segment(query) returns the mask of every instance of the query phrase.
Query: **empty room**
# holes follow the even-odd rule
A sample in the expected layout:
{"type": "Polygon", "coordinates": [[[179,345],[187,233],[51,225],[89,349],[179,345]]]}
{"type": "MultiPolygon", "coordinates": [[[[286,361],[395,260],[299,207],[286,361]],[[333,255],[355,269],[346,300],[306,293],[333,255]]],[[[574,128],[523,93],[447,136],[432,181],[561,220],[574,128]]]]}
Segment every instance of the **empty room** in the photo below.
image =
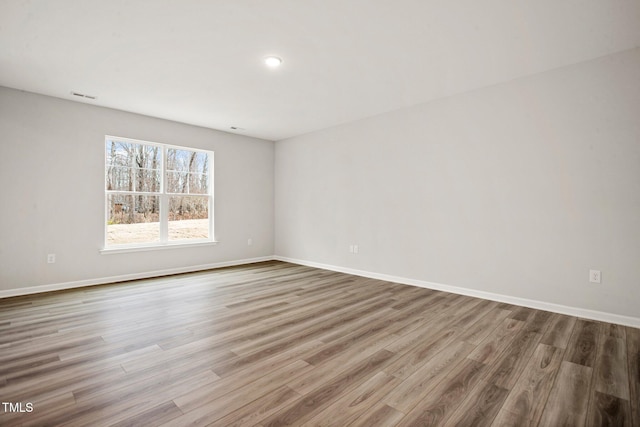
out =
{"type": "Polygon", "coordinates": [[[0,329],[0,426],[27,426],[640,426],[640,0],[524,1],[325,0],[321,1],[74,0],[0,1],[0,329]]]}

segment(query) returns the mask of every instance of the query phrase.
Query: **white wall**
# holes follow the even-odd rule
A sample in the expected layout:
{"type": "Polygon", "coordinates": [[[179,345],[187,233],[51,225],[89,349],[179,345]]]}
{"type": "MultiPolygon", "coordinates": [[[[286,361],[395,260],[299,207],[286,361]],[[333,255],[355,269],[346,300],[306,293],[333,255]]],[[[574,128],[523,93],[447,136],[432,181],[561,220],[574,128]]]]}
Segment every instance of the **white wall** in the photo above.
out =
{"type": "Polygon", "coordinates": [[[420,280],[624,316],[640,317],[640,48],[421,105],[276,143],[276,254],[281,257],[420,280]],[[588,269],[602,270],[602,285],[588,283],[588,269]],[[359,254],[349,254],[349,244],[359,244],[359,254]]]}
{"type": "Polygon", "coordinates": [[[144,274],[161,270],[187,269],[191,267],[273,255],[273,166],[274,144],[270,142],[89,105],[4,88],[0,88],[0,180],[2,198],[0,210],[0,291],[21,289],[72,282],[93,282],[116,276],[144,274]],[[100,255],[99,251],[103,245],[104,221],[104,134],[213,150],[215,154],[215,226],[218,245],[121,254],[100,255]],[[56,264],[46,264],[47,253],[56,253],[56,264]],[[253,238],[253,246],[247,246],[248,237],[253,238]]]}

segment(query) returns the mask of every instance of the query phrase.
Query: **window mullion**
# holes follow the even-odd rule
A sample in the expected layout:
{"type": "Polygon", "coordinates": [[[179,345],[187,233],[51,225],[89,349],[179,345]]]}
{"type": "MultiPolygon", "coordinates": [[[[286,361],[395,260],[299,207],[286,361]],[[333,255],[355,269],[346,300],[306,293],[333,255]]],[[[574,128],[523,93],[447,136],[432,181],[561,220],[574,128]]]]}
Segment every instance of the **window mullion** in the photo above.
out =
{"type": "Polygon", "coordinates": [[[160,241],[165,244],[168,240],[168,222],[169,202],[167,194],[167,175],[166,171],[167,167],[167,146],[162,146],[162,160],[161,164],[162,166],[161,171],[162,181],[160,199],[160,241]]]}

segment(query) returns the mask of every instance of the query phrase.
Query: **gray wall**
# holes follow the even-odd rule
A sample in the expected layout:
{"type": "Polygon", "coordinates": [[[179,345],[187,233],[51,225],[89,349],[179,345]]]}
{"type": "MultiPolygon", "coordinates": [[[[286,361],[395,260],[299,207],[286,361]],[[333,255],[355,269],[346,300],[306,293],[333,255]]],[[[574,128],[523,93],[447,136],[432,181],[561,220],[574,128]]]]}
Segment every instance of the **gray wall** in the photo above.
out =
{"type": "Polygon", "coordinates": [[[0,211],[0,291],[79,281],[98,281],[102,278],[177,269],[273,255],[273,169],[274,143],[270,142],[89,105],[7,89],[0,87],[0,182],[2,186],[2,199],[0,211]],[[120,254],[100,255],[104,233],[104,134],[213,150],[215,154],[215,228],[218,245],[120,254]],[[47,253],[56,253],[56,264],[46,264],[47,253]],[[246,246],[251,236],[254,245],[246,246]]]}
{"type": "Polygon", "coordinates": [[[573,307],[640,318],[640,48],[621,53],[302,136],[276,143],[276,255],[283,257],[437,283],[573,307]],[[588,282],[589,269],[602,270],[603,283],[599,286],[588,282]],[[348,253],[350,244],[359,244],[359,254],[348,253]]]}
{"type": "Polygon", "coordinates": [[[640,318],[640,101],[640,48],[629,51],[275,143],[275,251],[274,246],[274,143],[98,107],[0,88],[0,177],[3,199],[0,210],[0,291],[145,273],[276,255],[307,261],[640,318]],[[103,168],[104,134],[215,150],[216,245],[101,256],[104,217],[103,168]],[[588,269],[603,270],[603,283],[598,286],[587,281],[588,269]],[[46,264],[46,253],[57,253],[56,264],[46,264]],[[352,244],[360,245],[358,255],[347,251],[352,244]]]}

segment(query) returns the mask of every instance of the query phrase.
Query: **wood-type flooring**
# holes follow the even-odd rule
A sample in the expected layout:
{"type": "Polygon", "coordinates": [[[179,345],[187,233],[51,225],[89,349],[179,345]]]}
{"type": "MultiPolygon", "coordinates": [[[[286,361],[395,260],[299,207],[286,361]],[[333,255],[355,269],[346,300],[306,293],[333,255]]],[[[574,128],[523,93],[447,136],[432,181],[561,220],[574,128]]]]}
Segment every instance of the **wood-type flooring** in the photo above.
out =
{"type": "Polygon", "coordinates": [[[599,322],[480,299],[274,261],[187,274],[0,300],[0,425],[51,426],[341,426],[640,426],[640,329],[599,322]]]}

